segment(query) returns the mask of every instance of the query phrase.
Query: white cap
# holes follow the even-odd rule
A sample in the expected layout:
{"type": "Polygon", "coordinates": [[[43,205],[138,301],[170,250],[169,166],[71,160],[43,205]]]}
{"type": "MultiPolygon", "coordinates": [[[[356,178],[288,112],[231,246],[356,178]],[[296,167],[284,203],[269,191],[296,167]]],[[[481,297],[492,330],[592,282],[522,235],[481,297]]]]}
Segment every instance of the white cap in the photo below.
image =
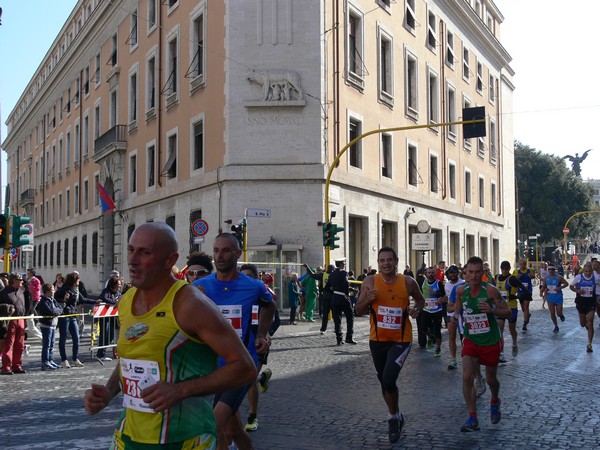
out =
{"type": "Polygon", "coordinates": [[[344,257],[342,258],[338,258],[334,260],[335,263],[344,262],[346,262],[346,258],[344,257]]]}

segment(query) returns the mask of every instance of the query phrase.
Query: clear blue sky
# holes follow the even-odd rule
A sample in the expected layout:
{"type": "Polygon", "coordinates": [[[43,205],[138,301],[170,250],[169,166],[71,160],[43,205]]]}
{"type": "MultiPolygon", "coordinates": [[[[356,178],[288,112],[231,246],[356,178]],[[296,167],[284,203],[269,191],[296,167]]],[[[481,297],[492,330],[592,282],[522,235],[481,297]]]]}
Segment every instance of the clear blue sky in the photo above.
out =
{"type": "MultiPolygon", "coordinates": [[[[34,0],[28,1],[6,0],[0,0],[0,6],[3,10],[0,29],[0,83],[1,135],[2,142],[6,137],[6,130],[5,123],[7,118],[61,29],[76,4],[78,0],[34,0]]],[[[2,188],[6,185],[6,155],[2,151],[2,188]]],[[[2,204],[4,199],[4,192],[2,192],[2,204]]]]}

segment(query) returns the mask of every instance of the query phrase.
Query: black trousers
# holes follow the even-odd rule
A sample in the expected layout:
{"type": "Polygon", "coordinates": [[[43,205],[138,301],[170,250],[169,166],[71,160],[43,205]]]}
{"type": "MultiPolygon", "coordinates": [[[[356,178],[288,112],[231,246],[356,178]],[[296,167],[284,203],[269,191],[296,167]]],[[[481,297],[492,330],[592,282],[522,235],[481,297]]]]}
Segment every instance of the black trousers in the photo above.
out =
{"type": "Polygon", "coordinates": [[[322,300],[321,327],[320,331],[324,333],[327,329],[328,323],[328,317],[331,310],[332,296],[333,294],[328,292],[324,292],[322,296],[322,300]]]}
{"type": "Polygon", "coordinates": [[[342,313],[345,315],[347,328],[346,333],[346,340],[352,339],[353,335],[354,316],[350,300],[344,297],[334,294],[334,298],[332,308],[332,313],[335,329],[335,333],[339,342],[342,338],[343,331],[342,328],[341,319],[342,313]]]}

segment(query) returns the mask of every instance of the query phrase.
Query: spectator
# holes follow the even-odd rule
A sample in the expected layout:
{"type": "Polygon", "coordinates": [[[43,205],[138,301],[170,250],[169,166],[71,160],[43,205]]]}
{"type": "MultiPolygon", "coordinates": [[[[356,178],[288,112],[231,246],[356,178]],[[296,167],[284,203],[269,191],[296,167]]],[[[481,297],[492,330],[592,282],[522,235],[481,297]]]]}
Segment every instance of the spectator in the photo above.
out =
{"type": "MultiPolygon", "coordinates": [[[[23,318],[9,321],[7,332],[3,346],[1,373],[3,375],[23,374],[27,372],[22,367],[22,356],[25,346],[25,324],[23,318]]],[[[8,276],[7,285],[0,293],[0,303],[14,306],[14,317],[24,316],[26,312],[26,306],[23,292],[20,288],[23,281],[20,275],[13,273],[8,276]]]]}
{"type": "Polygon", "coordinates": [[[62,273],[58,273],[53,284],[54,288],[55,288],[55,292],[64,285],[64,281],[65,281],[64,277],[62,273]]]}
{"type": "MultiPolygon", "coordinates": [[[[37,311],[37,307],[41,298],[41,283],[33,268],[29,268],[26,272],[26,279],[24,280],[23,287],[27,289],[31,298],[31,305],[28,311],[28,314],[36,315],[37,311]]],[[[42,334],[38,328],[35,325],[34,319],[27,319],[27,325],[26,330],[28,338],[42,339],[42,334]]],[[[26,297],[29,294],[25,293],[26,297]]]]}
{"type": "Polygon", "coordinates": [[[301,290],[300,286],[298,282],[298,273],[292,273],[291,278],[288,285],[288,299],[290,310],[290,325],[297,325],[296,318],[296,314],[297,308],[300,304],[300,298],[301,290]]]}
{"type": "Polygon", "coordinates": [[[42,292],[41,299],[38,306],[38,314],[44,317],[39,320],[42,336],[41,371],[57,370],[60,366],[53,361],[53,353],[55,341],[56,328],[58,323],[58,317],[62,312],[62,308],[54,297],[55,290],[53,285],[45,283],[42,287],[42,292]]]}
{"type": "Polygon", "coordinates": [[[414,280],[414,274],[410,267],[410,265],[406,265],[404,270],[403,275],[412,277],[414,280]]]}
{"type": "Polygon", "coordinates": [[[0,273],[0,289],[4,289],[8,284],[8,278],[9,274],[4,272],[5,273],[0,273]]]}
{"type": "MultiPolygon", "coordinates": [[[[103,361],[110,361],[113,359],[106,356],[106,348],[114,342],[115,332],[116,317],[112,316],[98,319],[99,327],[99,346],[97,354],[97,358],[103,361]]],[[[103,304],[116,306],[121,298],[121,284],[120,275],[112,276],[108,281],[107,286],[100,295],[99,300],[103,304]]]]}
{"type": "Polygon", "coordinates": [[[193,283],[196,280],[202,278],[212,273],[213,269],[213,265],[210,256],[205,253],[193,252],[188,258],[187,263],[187,267],[185,273],[185,278],[189,283],[193,283]]]}

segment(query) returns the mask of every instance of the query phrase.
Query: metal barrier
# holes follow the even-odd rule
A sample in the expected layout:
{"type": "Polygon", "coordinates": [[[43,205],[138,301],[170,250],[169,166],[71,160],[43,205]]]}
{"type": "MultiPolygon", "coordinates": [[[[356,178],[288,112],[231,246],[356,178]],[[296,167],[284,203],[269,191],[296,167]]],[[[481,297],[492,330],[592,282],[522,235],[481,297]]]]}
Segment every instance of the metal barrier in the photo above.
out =
{"type": "MultiPolygon", "coordinates": [[[[112,349],[113,356],[116,356],[116,330],[118,322],[118,309],[116,305],[100,304],[93,307],[93,321],[90,346],[90,351],[92,358],[95,351],[102,349],[112,349]]],[[[102,364],[104,364],[101,358],[95,357],[102,364]]]]}

